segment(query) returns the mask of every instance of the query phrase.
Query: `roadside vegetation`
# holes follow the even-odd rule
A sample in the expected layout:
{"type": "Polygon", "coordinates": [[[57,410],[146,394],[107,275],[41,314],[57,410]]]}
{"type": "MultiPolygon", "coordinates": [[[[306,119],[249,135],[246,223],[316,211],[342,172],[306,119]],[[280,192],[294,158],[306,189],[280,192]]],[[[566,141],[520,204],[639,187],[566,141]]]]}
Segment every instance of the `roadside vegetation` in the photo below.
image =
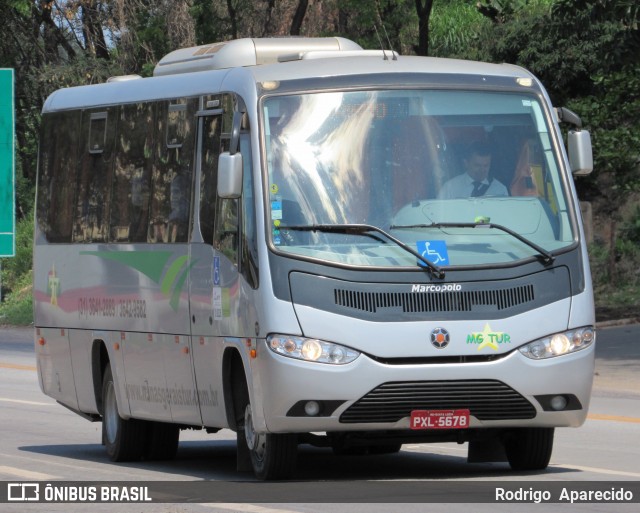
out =
{"type": "Polygon", "coordinates": [[[42,104],[49,94],[60,87],[103,82],[110,76],[136,73],[148,77],[158,59],[177,48],[237,38],[291,35],[315,36],[338,35],[355,40],[367,49],[390,45],[402,53],[512,63],[530,69],[546,85],[553,103],[576,111],[592,134],[595,170],[589,177],[576,179],[579,198],[592,204],[594,240],[589,249],[599,319],[639,316],[640,292],[640,183],[640,6],[636,0],[417,0],[275,0],[270,2],[207,0],[67,0],[59,2],[40,0],[0,0],[5,23],[0,36],[0,66],[16,69],[17,224],[17,257],[2,260],[0,324],[28,324],[32,321],[31,298],[31,253],[33,205],[37,159],[37,141],[42,104]]]}

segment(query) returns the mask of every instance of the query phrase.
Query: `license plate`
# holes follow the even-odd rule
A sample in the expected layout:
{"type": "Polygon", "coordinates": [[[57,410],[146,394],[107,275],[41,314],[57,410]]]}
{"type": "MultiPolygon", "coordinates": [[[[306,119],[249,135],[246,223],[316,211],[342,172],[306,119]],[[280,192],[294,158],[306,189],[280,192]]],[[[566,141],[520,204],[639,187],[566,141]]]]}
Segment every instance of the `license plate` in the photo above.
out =
{"type": "Polygon", "coordinates": [[[457,410],[415,410],[411,412],[410,425],[411,430],[440,429],[464,429],[469,427],[470,414],[470,410],[466,409],[459,409],[457,410]]]}

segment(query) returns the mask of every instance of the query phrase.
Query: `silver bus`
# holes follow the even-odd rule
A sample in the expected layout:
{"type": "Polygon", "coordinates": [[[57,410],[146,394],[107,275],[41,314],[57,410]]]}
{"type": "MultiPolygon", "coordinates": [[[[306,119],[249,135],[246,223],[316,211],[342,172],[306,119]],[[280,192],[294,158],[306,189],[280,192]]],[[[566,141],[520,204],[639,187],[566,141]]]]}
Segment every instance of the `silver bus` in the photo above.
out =
{"type": "Polygon", "coordinates": [[[113,461],[175,458],[181,429],[232,430],[237,433],[237,466],[267,480],[294,477],[298,444],[328,447],[338,454],[394,453],[406,443],[468,443],[468,461],[504,461],[517,470],[546,469],[552,452],[554,427],[579,427],[585,420],[590,401],[595,349],[594,304],[584,233],[572,175],[588,173],[592,167],[590,136],[573,112],[553,107],[541,83],[527,71],[515,66],[397,55],[389,50],[371,51],[343,38],[243,39],[179,50],[161,59],[152,77],[121,76],[102,84],[57,90],[47,99],[42,113],[34,253],[35,348],[42,392],[91,421],[102,421],[102,442],[113,461]],[[570,123],[565,146],[559,122],[570,123]]]}

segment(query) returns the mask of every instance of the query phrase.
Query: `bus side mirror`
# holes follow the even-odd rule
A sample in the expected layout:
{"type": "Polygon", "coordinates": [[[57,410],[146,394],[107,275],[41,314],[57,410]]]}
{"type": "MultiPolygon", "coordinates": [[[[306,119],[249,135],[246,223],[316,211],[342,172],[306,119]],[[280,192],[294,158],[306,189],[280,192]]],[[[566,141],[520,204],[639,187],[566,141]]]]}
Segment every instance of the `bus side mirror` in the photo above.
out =
{"type": "Polygon", "coordinates": [[[593,161],[592,148],[590,134],[587,130],[569,130],[568,135],[568,155],[572,173],[577,176],[587,175],[593,171],[593,161]]]}
{"type": "Polygon", "coordinates": [[[228,152],[222,152],[219,157],[218,164],[218,175],[217,190],[219,198],[228,199],[235,199],[241,197],[243,178],[243,169],[242,154],[239,152],[232,154],[228,152]]]}

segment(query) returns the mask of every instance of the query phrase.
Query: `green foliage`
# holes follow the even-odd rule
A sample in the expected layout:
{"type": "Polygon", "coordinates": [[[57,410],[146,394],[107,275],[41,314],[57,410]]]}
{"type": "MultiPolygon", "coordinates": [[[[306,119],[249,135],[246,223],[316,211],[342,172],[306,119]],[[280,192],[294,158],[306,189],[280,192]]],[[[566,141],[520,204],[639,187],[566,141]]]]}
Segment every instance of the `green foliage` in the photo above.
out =
{"type": "Polygon", "coordinates": [[[555,2],[555,0],[480,0],[476,5],[478,12],[495,23],[500,23],[507,22],[517,17],[527,17],[533,14],[549,9],[555,2]]]}
{"type": "Polygon", "coordinates": [[[354,40],[364,48],[368,49],[391,48],[403,54],[411,54],[417,39],[417,17],[413,3],[400,0],[382,0],[374,2],[366,0],[342,0],[336,3],[338,20],[335,29],[327,32],[354,40]]]}
{"type": "Polygon", "coordinates": [[[638,174],[640,167],[640,62],[615,72],[594,76],[592,93],[569,102],[568,106],[582,115],[591,131],[594,150],[594,163],[595,171],[583,184],[582,190],[586,199],[593,199],[604,195],[610,202],[605,206],[611,214],[619,207],[621,194],[640,188],[640,178],[638,174]]]}
{"type": "Polygon", "coordinates": [[[213,3],[209,0],[194,0],[191,10],[191,14],[194,18],[196,35],[196,44],[201,45],[223,40],[220,33],[220,25],[213,7],[213,3]]]}
{"type": "Polygon", "coordinates": [[[1,259],[1,277],[3,300],[0,304],[0,324],[21,325],[27,325],[33,323],[32,298],[32,257],[33,223],[32,215],[28,215],[16,224],[16,257],[1,259]]]}
{"type": "Polygon", "coordinates": [[[627,241],[633,245],[634,244],[640,247],[640,206],[636,205],[635,209],[630,219],[626,221],[623,225],[621,229],[621,235],[622,239],[627,241]]]}
{"type": "MultiPolygon", "coordinates": [[[[631,192],[640,188],[640,1],[630,0],[435,0],[430,19],[430,51],[431,55],[518,64],[532,71],[546,86],[555,105],[565,105],[578,113],[593,136],[595,167],[593,175],[576,181],[580,197],[593,201],[595,211],[620,219],[617,210],[631,192]]],[[[104,1],[98,18],[86,20],[78,2],[35,2],[28,0],[0,0],[4,28],[0,33],[0,66],[16,69],[16,105],[18,240],[18,257],[2,261],[3,288],[8,296],[0,306],[0,316],[10,307],[17,316],[31,317],[30,299],[25,297],[31,260],[31,228],[40,112],[45,98],[57,88],[104,82],[110,76],[132,73],[150,76],[157,61],[164,55],[192,40],[196,45],[235,38],[287,35],[298,0],[261,1],[239,0],[141,0],[122,2],[104,1]],[[92,32],[108,33],[108,52],[97,57],[92,32]],[[85,21],[94,31],[83,31],[85,21]]],[[[419,23],[414,0],[328,0],[324,2],[310,2],[302,33],[309,36],[337,35],[353,39],[365,48],[388,47],[387,34],[392,47],[404,54],[414,53],[419,39],[419,23]]],[[[620,225],[620,237],[612,249],[596,245],[590,250],[598,291],[606,291],[611,296],[629,285],[631,293],[619,295],[621,301],[639,291],[640,212],[620,225]],[[615,273],[610,267],[616,259],[615,273]]]]}
{"type": "MultiPolygon", "coordinates": [[[[487,40],[486,50],[492,61],[516,63],[532,71],[545,84],[554,104],[567,106],[578,113],[592,133],[595,170],[591,177],[577,181],[580,198],[593,201],[601,200],[597,210],[615,216],[618,207],[624,203],[625,194],[639,187],[638,168],[640,160],[640,34],[638,26],[640,11],[636,3],[629,0],[557,0],[551,8],[541,2],[536,9],[531,2],[520,9],[504,10],[494,28],[494,37],[487,40]]],[[[523,2],[509,2],[512,7],[523,2]]],[[[498,3],[486,0],[485,5],[498,3]]]]}
{"type": "Polygon", "coordinates": [[[613,258],[608,247],[604,244],[592,244],[589,249],[590,262],[596,303],[601,306],[614,307],[637,304],[640,290],[640,246],[635,242],[618,237],[614,251],[613,258]]]}
{"type": "Polygon", "coordinates": [[[596,303],[599,310],[606,310],[614,317],[632,317],[637,316],[637,306],[640,295],[640,205],[636,207],[625,215],[625,219],[621,224],[618,237],[616,237],[613,248],[609,248],[609,243],[597,242],[591,245],[589,249],[590,260],[596,303]]]}
{"type": "MultiPolygon", "coordinates": [[[[141,45],[138,52],[145,51],[158,59],[173,50],[170,46],[167,36],[167,19],[165,13],[156,11],[150,7],[145,10],[139,10],[137,18],[136,32],[141,45]]],[[[141,54],[138,59],[144,59],[148,55],[141,54]]]]}
{"type": "Polygon", "coordinates": [[[28,273],[24,275],[18,284],[20,288],[11,292],[0,305],[0,325],[29,325],[33,323],[32,283],[31,285],[32,277],[30,270],[28,273]]]}
{"type": "Polygon", "coordinates": [[[480,14],[475,6],[467,2],[452,1],[448,2],[436,2],[433,9],[430,20],[430,54],[437,57],[462,58],[477,60],[487,59],[487,55],[483,51],[483,41],[490,37],[492,25],[488,19],[480,14]]]}
{"type": "Polygon", "coordinates": [[[32,264],[33,216],[28,216],[18,221],[16,228],[16,255],[11,258],[5,258],[1,259],[2,269],[2,284],[3,292],[14,291],[20,288],[20,284],[24,276],[31,272],[32,264]]]}
{"type": "Polygon", "coordinates": [[[35,183],[22,172],[22,163],[24,160],[24,155],[32,155],[36,159],[37,147],[37,141],[35,138],[35,130],[32,137],[28,139],[28,143],[34,145],[30,148],[23,148],[23,158],[17,159],[16,166],[16,180],[15,184],[16,206],[16,213],[17,219],[31,218],[35,199],[35,183]]]}
{"type": "Polygon", "coordinates": [[[35,75],[34,77],[45,97],[54,91],[61,88],[93,84],[106,82],[109,77],[121,75],[123,71],[119,64],[111,60],[106,60],[89,55],[82,55],[71,61],[62,63],[52,63],[44,65],[35,75]]]}

